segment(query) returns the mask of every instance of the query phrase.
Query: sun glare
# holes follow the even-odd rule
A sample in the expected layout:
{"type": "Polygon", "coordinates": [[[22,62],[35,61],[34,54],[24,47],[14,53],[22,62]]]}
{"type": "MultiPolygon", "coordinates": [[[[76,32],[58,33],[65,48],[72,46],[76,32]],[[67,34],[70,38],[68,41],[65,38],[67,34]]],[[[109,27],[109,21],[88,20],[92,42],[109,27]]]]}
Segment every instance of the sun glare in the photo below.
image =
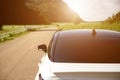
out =
{"type": "Polygon", "coordinates": [[[80,17],[81,18],[86,21],[99,21],[107,19],[109,17],[114,13],[116,13],[120,11],[120,5],[115,1],[120,1],[118,0],[63,0],[69,7],[77,13],[80,17]]]}
{"type": "MultiPolygon", "coordinates": [[[[86,12],[85,9],[84,5],[86,4],[83,3],[88,3],[83,0],[62,0],[73,10],[80,16],[85,15],[84,11],[85,12],[86,12]]],[[[86,7],[87,7],[88,6],[86,6],[86,7]]]]}
{"type": "Polygon", "coordinates": [[[80,8],[79,7],[79,2],[76,0],[62,0],[68,4],[68,6],[76,12],[78,12],[80,8]]]}

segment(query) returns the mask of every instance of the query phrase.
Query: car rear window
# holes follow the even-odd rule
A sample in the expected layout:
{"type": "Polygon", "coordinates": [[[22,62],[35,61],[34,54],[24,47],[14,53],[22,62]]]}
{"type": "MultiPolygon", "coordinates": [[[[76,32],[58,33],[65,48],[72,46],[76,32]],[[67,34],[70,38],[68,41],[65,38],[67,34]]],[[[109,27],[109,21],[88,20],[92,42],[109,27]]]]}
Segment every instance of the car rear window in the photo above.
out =
{"type": "Polygon", "coordinates": [[[111,39],[103,38],[105,39],[97,38],[98,39],[94,38],[90,39],[74,38],[69,39],[63,38],[60,39],[58,39],[56,45],[55,52],[53,56],[54,56],[54,61],[57,62],[66,62],[83,63],[120,63],[120,39],[118,38],[109,38],[111,39]]]}

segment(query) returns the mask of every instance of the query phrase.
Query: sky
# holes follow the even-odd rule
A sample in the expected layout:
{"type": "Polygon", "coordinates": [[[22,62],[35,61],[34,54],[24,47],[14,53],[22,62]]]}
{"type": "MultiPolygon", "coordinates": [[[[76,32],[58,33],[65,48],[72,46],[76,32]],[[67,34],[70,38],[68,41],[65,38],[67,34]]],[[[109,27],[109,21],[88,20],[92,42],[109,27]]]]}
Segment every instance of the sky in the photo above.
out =
{"type": "Polygon", "coordinates": [[[64,1],[76,12],[77,12],[80,17],[81,18],[86,21],[101,21],[106,19],[114,14],[115,14],[120,11],[120,0],[62,0],[64,1]]]}

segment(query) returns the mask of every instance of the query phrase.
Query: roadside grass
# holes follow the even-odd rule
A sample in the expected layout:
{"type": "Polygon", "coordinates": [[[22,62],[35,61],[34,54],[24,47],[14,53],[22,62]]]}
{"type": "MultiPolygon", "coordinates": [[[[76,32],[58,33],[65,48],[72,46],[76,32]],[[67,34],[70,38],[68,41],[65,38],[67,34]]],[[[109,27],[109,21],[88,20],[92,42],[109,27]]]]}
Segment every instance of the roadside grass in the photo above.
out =
{"type": "Polygon", "coordinates": [[[2,30],[0,30],[0,43],[3,42],[10,40],[12,40],[17,37],[24,35],[30,32],[30,31],[34,31],[41,28],[46,27],[42,25],[4,25],[2,28],[2,30]]]}
{"type": "Polygon", "coordinates": [[[25,28],[25,26],[21,25],[4,25],[2,28],[3,31],[11,31],[21,29],[21,28],[25,28]]]}
{"type": "Polygon", "coordinates": [[[120,31],[120,23],[115,23],[111,24],[98,22],[83,22],[85,23],[76,24],[78,25],[70,24],[62,25],[58,27],[60,31],[61,30],[66,30],[79,29],[100,29],[111,30],[120,31]]]}
{"type": "Polygon", "coordinates": [[[23,36],[29,33],[30,32],[23,32],[23,33],[12,35],[14,36],[8,36],[4,38],[0,39],[0,43],[7,42],[5,41],[13,40],[18,37],[23,36]]]}

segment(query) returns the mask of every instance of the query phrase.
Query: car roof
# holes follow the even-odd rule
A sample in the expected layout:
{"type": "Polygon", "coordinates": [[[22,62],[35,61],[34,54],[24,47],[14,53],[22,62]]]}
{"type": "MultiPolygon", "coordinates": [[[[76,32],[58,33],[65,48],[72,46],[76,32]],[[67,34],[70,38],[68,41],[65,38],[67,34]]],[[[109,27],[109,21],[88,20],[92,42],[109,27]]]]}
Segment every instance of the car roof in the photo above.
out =
{"type": "Polygon", "coordinates": [[[120,32],[108,30],[104,30],[96,29],[98,30],[92,29],[84,29],[82,30],[72,30],[60,31],[55,34],[53,42],[54,46],[53,45],[53,50],[50,54],[49,59],[50,57],[51,61],[58,62],[73,62],[90,63],[119,63],[120,61],[120,32]]]}
{"type": "Polygon", "coordinates": [[[77,37],[81,38],[79,37],[86,38],[120,38],[120,32],[109,30],[93,29],[80,29],[78,30],[67,30],[58,32],[59,34],[59,39],[62,38],[79,38],[77,37]]]}

